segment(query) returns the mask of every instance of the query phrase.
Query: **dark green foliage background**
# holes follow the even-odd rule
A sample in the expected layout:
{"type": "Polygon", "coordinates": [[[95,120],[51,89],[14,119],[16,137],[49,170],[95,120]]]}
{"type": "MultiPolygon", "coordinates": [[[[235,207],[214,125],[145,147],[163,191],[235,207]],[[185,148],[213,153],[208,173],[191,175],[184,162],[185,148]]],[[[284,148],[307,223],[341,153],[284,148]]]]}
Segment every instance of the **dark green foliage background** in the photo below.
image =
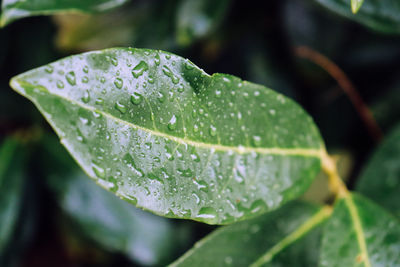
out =
{"type": "MultiPolygon", "coordinates": [[[[400,41],[398,17],[392,20],[389,29],[386,22],[382,33],[375,22],[365,23],[365,12],[360,11],[362,18],[353,20],[350,13],[343,14],[333,8],[327,8],[325,3],[342,1],[307,1],[301,0],[273,1],[239,0],[225,1],[215,10],[208,8],[214,1],[201,0],[205,8],[199,10],[212,18],[209,27],[199,32],[190,28],[181,28],[189,21],[197,21],[179,17],[193,3],[175,0],[132,0],[123,6],[72,25],[67,21],[75,21],[77,17],[32,17],[16,21],[0,30],[0,143],[20,129],[41,137],[24,146],[29,159],[23,163],[25,175],[20,189],[21,199],[17,211],[19,215],[6,250],[0,256],[0,266],[117,266],[148,265],[161,266],[171,262],[214,228],[200,223],[170,220],[150,216],[128,208],[112,195],[100,196],[116,202],[119,210],[130,209],[132,213],[138,212],[141,222],[152,221],[161,238],[130,250],[127,243],[134,241],[120,232],[131,231],[134,240],[134,231],[143,231],[143,228],[131,229],[127,224],[110,224],[110,220],[129,220],[130,215],[119,216],[119,212],[102,214],[98,206],[93,207],[83,192],[79,198],[80,202],[74,206],[66,200],[80,193],[78,189],[87,186],[89,196],[96,195],[97,188],[88,181],[82,182],[74,172],[69,156],[54,138],[52,131],[33,105],[12,91],[8,85],[10,77],[74,53],[116,46],[127,46],[167,50],[189,59],[208,73],[229,73],[250,81],[264,85],[293,98],[305,108],[314,119],[329,149],[345,151],[351,155],[351,171],[346,178],[350,189],[354,189],[360,172],[364,178],[357,188],[398,215],[398,205],[394,205],[392,200],[379,200],[379,194],[370,193],[365,184],[372,170],[362,170],[376,146],[354,108],[332,78],[317,66],[296,56],[292,50],[298,46],[306,46],[321,53],[336,62],[350,78],[372,111],[386,135],[400,120],[400,41]],[[107,233],[121,237],[114,240],[102,240],[107,233]],[[152,251],[147,258],[136,251],[152,251]]],[[[398,186],[399,179],[397,168],[390,180],[398,186]]],[[[391,154],[386,149],[380,154],[391,154]]],[[[107,206],[102,198],[100,202],[107,206]]],[[[378,161],[373,164],[383,165],[378,161]]]]}

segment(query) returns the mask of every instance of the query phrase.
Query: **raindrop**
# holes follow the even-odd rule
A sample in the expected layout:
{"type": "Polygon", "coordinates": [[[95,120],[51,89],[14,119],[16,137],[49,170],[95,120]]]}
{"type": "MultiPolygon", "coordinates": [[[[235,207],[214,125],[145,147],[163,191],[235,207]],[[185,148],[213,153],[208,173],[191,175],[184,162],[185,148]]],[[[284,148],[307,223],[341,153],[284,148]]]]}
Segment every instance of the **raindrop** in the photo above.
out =
{"type": "Polygon", "coordinates": [[[115,58],[111,58],[111,63],[115,66],[119,65],[118,64],[118,60],[115,58]]]}
{"type": "Polygon", "coordinates": [[[123,80],[120,78],[116,78],[114,81],[114,86],[115,84],[116,88],[121,89],[123,86],[123,80]]]}
{"type": "Polygon", "coordinates": [[[273,109],[270,109],[269,112],[271,115],[275,115],[276,113],[277,112],[273,109]]]}
{"type": "Polygon", "coordinates": [[[130,98],[132,103],[136,105],[139,105],[142,101],[143,98],[142,95],[136,92],[134,92],[131,96],[130,98]]]}
{"type": "Polygon", "coordinates": [[[168,124],[168,129],[171,130],[171,131],[176,129],[177,123],[177,119],[175,115],[173,115],[170,120],[168,124]]]}
{"type": "Polygon", "coordinates": [[[153,77],[149,76],[148,78],[148,82],[151,84],[154,84],[155,81],[153,77]]]}
{"type": "Polygon", "coordinates": [[[52,66],[48,65],[45,67],[45,71],[50,74],[53,73],[53,69],[54,70],[52,66]]]}
{"type": "Polygon", "coordinates": [[[62,89],[64,88],[64,83],[60,80],[59,79],[56,83],[57,88],[62,89]]]}
{"type": "Polygon", "coordinates": [[[105,170],[96,164],[94,163],[92,163],[92,169],[97,177],[102,178],[100,179],[104,179],[105,177],[105,170]]]}
{"type": "Polygon", "coordinates": [[[101,77],[100,80],[101,83],[105,83],[106,81],[105,77],[101,77]]]}
{"type": "Polygon", "coordinates": [[[148,70],[148,66],[146,62],[142,61],[141,61],[133,68],[132,73],[132,75],[136,78],[140,77],[144,72],[148,70]]]}
{"type": "Polygon", "coordinates": [[[166,99],[165,94],[161,93],[163,92],[158,92],[158,101],[159,99],[160,103],[163,103],[165,100],[166,99]]]}
{"type": "Polygon", "coordinates": [[[259,213],[259,212],[267,209],[267,207],[264,201],[260,199],[255,201],[254,201],[251,206],[250,208],[250,212],[253,213],[259,213]]]}
{"type": "Polygon", "coordinates": [[[184,177],[193,177],[193,172],[190,168],[186,169],[180,169],[178,168],[177,170],[180,175],[184,177]]]}
{"type": "Polygon", "coordinates": [[[192,160],[195,162],[200,162],[200,158],[196,153],[192,153],[191,156],[192,160]]]}
{"type": "Polygon", "coordinates": [[[178,92],[182,93],[183,91],[184,93],[184,89],[183,85],[179,85],[178,88],[178,92]]]}
{"type": "Polygon", "coordinates": [[[221,91],[220,90],[216,90],[215,93],[216,97],[219,98],[221,97],[221,91]]]}
{"type": "Polygon", "coordinates": [[[204,207],[200,209],[197,215],[197,218],[202,219],[206,219],[209,223],[213,223],[217,222],[218,218],[217,216],[217,212],[213,208],[209,207],[204,207]]]}
{"type": "Polygon", "coordinates": [[[164,65],[162,69],[163,73],[171,79],[172,83],[176,84],[179,83],[179,78],[175,76],[171,70],[168,66],[164,65]]]}
{"type": "Polygon", "coordinates": [[[186,61],[185,64],[185,68],[188,70],[192,70],[194,68],[193,64],[189,63],[191,62],[186,61]]]}
{"type": "Polygon", "coordinates": [[[124,163],[137,175],[140,177],[143,177],[144,175],[143,171],[137,167],[135,163],[133,158],[132,157],[128,152],[123,158],[124,163]]]}
{"type": "Polygon", "coordinates": [[[126,113],[127,109],[127,107],[123,104],[118,101],[115,103],[115,108],[123,114],[126,113]]]}
{"type": "Polygon", "coordinates": [[[83,97],[81,99],[84,103],[88,103],[90,100],[90,94],[88,90],[85,90],[83,97]]]}
{"type": "Polygon", "coordinates": [[[198,204],[200,203],[200,199],[198,195],[194,193],[192,193],[192,195],[195,199],[197,205],[198,204]]]}
{"type": "Polygon", "coordinates": [[[198,181],[195,179],[193,179],[193,183],[197,186],[197,189],[205,192],[208,192],[208,186],[206,182],[202,181],[198,181]]]}
{"type": "Polygon", "coordinates": [[[155,63],[158,67],[160,64],[160,58],[159,54],[156,54],[155,57],[155,63]]]}
{"type": "Polygon", "coordinates": [[[212,137],[216,136],[217,132],[217,130],[215,126],[211,125],[210,126],[209,132],[212,137]]]}
{"type": "Polygon", "coordinates": [[[88,66],[84,66],[83,71],[84,73],[88,73],[89,71],[89,70],[88,66]]]}
{"type": "Polygon", "coordinates": [[[97,98],[95,102],[97,104],[102,105],[104,103],[104,99],[100,98],[97,98]]]}
{"type": "Polygon", "coordinates": [[[66,79],[69,84],[73,86],[74,85],[76,84],[76,79],[75,74],[72,70],[70,73],[69,71],[66,75],[66,79]]]}
{"type": "Polygon", "coordinates": [[[82,83],[88,83],[89,82],[89,78],[87,76],[83,76],[82,79],[82,83]]]}

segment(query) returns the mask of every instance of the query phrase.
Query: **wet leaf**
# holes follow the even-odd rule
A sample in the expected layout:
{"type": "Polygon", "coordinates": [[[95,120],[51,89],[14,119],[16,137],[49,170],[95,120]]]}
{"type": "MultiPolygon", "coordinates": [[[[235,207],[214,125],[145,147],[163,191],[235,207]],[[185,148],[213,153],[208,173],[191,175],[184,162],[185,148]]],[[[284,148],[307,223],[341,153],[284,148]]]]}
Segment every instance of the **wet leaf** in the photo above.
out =
{"type": "Polygon", "coordinates": [[[339,14],[377,31],[394,34],[396,33],[400,33],[400,6],[397,1],[387,0],[369,0],[364,2],[361,0],[352,0],[351,5],[352,9],[349,8],[349,2],[345,0],[314,0],[329,9],[339,14]]]}
{"type": "Polygon", "coordinates": [[[76,12],[79,13],[88,13],[104,11],[118,6],[126,2],[127,0],[52,0],[33,0],[28,1],[24,0],[2,0],[2,11],[0,23],[0,27],[22,18],[31,16],[44,15],[48,15],[58,13],[76,12]]]}
{"type": "Polygon", "coordinates": [[[87,174],[105,188],[137,206],[166,217],[191,219],[213,224],[224,224],[252,217],[277,208],[289,200],[300,196],[308,187],[320,169],[320,157],[324,150],[319,133],[311,118],[293,101],[265,87],[244,81],[236,77],[223,74],[208,75],[189,61],[169,53],[152,50],[119,48],[87,53],[70,57],[17,76],[10,83],[14,89],[34,102],[58,134],[63,144],[87,174]]]}
{"type": "Polygon", "coordinates": [[[400,223],[396,218],[371,201],[357,194],[349,194],[344,198],[338,200],[336,204],[330,220],[326,223],[323,236],[321,251],[320,266],[400,266],[400,260],[400,223]]]}
{"type": "Polygon", "coordinates": [[[400,163],[400,124],[385,138],[383,142],[373,154],[360,176],[357,186],[357,191],[359,191],[398,216],[400,216],[400,163]]]}
{"type": "Polygon", "coordinates": [[[318,262],[319,241],[320,231],[319,227],[329,216],[330,212],[329,208],[322,208],[303,202],[293,202],[271,213],[246,221],[223,227],[215,231],[200,241],[190,250],[169,266],[253,266],[316,266],[318,262]]]}

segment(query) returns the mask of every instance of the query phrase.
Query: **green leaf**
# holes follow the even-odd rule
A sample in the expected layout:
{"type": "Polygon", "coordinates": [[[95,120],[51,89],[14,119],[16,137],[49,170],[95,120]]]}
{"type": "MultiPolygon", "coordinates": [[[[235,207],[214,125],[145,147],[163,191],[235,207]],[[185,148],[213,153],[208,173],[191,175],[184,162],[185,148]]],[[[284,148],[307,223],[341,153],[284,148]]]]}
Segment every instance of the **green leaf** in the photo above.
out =
{"type": "Polygon", "coordinates": [[[8,138],[0,145],[0,223],[0,258],[2,258],[2,254],[9,242],[11,241],[20,211],[22,203],[22,199],[24,160],[23,162],[24,157],[17,141],[11,138],[8,138]]]}
{"type": "Polygon", "coordinates": [[[400,33],[400,6],[397,1],[387,0],[367,0],[364,4],[362,0],[352,0],[352,12],[349,7],[347,0],[314,0],[329,9],[339,14],[377,31],[380,31],[385,33],[398,34],[400,33]],[[357,14],[353,14],[353,12],[357,12],[357,14]],[[363,3],[362,9],[360,8],[363,3]]]}
{"type": "Polygon", "coordinates": [[[398,220],[380,207],[369,200],[357,194],[348,194],[345,198],[339,199],[335,205],[334,211],[330,219],[325,226],[322,243],[320,263],[320,266],[363,266],[367,267],[372,266],[400,266],[400,224],[398,220]]]}
{"type": "Polygon", "coordinates": [[[182,0],[178,9],[176,21],[177,35],[177,41],[182,45],[187,45],[193,42],[193,40],[204,37],[212,32],[220,23],[223,19],[226,13],[230,3],[230,0],[221,0],[217,1],[209,0],[182,0]]]}
{"type": "Polygon", "coordinates": [[[319,231],[318,226],[329,217],[330,209],[322,208],[303,202],[293,202],[273,212],[253,219],[220,228],[209,235],[200,241],[190,250],[170,266],[273,266],[316,266],[318,261],[319,235],[319,231]]]}
{"type": "Polygon", "coordinates": [[[0,23],[0,27],[4,26],[18,19],[31,16],[44,15],[49,15],[62,12],[73,12],[84,13],[101,12],[118,6],[128,1],[129,0],[32,0],[28,1],[24,0],[2,0],[2,11],[0,23]]]}
{"type": "Polygon", "coordinates": [[[75,228],[80,230],[82,234],[108,250],[123,253],[136,262],[143,265],[153,265],[168,261],[180,246],[179,233],[177,228],[173,226],[171,221],[142,211],[121,200],[111,193],[99,187],[84,174],[74,163],[63,147],[50,136],[46,136],[43,146],[43,153],[40,157],[48,159],[42,168],[47,170],[46,180],[55,195],[59,205],[63,211],[73,222],[75,228]]]}
{"type": "Polygon", "coordinates": [[[398,216],[400,216],[400,163],[400,125],[398,125],[385,139],[373,155],[362,172],[357,185],[357,191],[361,192],[373,200],[398,216]]]}
{"type": "Polygon", "coordinates": [[[12,79],[11,85],[15,90],[33,101],[58,134],[63,144],[88,175],[93,178],[102,186],[139,207],[167,217],[191,219],[212,224],[224,224],[252,217],[277,208],[286,202],[299,196],[306,190],[320,169],[320,158],[324,150],[319,133],[311,118],[293,101],[262,86],[247,82],[231,75],[217,74],[210,76],[187,60],[169,53],[151,50],[117,48],[73,56],[20,75],[12,79]]]}
{"type": "Polygon", "coordinates": [[[354,14],[358,12],[358,11],[361,7],[364,1],[365,0],[351,0],[351,7],[352,11],[354,14]]]}

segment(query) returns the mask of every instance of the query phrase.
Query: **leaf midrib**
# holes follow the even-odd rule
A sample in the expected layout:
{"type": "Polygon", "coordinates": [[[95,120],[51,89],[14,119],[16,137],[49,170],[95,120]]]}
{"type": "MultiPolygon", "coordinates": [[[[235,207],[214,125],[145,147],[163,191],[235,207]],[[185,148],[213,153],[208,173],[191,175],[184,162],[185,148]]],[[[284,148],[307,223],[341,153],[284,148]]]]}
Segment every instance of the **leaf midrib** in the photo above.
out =
{"type": "MultiPolygon", "coordinates": [[[[98,113],[110,119],[126,125],[132,128],[146,132],[152,135],[171,140],[182,145],[190,145],[195,147],[225,152],[234,152],[238,154],[249,154],[253,153],[264,154],[295,156],[300,156],[321,158],[325,150],[321,148],[317,149],[309,148],[280,148],[276,147],[266,148],[260,148],[241,146],[231,146],[216,144],[212,144],[190,140],[183,138],[172,136],[162,132],[158,132],[150,129],[139,126],[116,117],[110,114],[74,100],[57,94],[52,94],[46,90],[42,90],[43,92],[57,97],[90,111],[98,113]]],[[[11,79],[11,86],[27,97],[29,96],[20,84],[17,79],[11,79]]],[[[31,85],[35,87],[39,86],[31,85]]]]}
{"type": "Polygon", "coordinates": [[[358,212],[358,211],[355,205],[351,194],[347,194],[344,199],[345,203],[348,208],[353,224],[356,235],[359,248],[361,252],[362,260],[364,264],[365,267],[371,267],[371,264],[369,260],[369,256],[366,243],[363,229],[358,212]]]}
{"type": "Polygon", "coordinates": [[[272,260],[275,255],[276,255],[287,247],[301,238],[313,229],[324,221],[330,216],[332,212],[332,207],[326,206],[322,208],[311,217],[299,226],[296,230],[292,232],[276,244],[260,257],[256,261],[249,266],[252,267],[259,267],[272,260]]]}

